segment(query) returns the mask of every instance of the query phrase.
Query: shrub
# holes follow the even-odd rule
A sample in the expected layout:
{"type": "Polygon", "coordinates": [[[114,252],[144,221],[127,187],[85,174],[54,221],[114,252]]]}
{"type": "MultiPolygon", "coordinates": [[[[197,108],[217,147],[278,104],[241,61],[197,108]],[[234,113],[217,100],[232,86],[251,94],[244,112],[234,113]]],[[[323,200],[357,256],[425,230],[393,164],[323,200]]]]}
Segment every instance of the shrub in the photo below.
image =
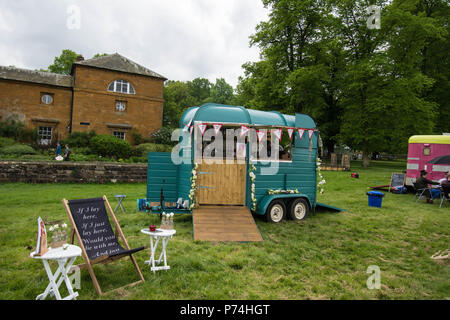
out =
{"type": "Polygon", "coordinates": [[[10,116],[5,120],[0,122],[0,136],[5,137],[12,138],[17,141],[31,143],[37,141],[37,129],[26,128],[23,122],[19,121],[16,116],[10,116]]]}
{"type": "Polygon", "coordinates": [[[111,135],[97,135],[91,139],[90,144],[90,150],[98,155],[105,157],[122,158],[129,158],[131,154],[131,146],[129,142],[125,140],[120,139],[111,135]]]}
{"type": "Polygon", "coordinates": [[[146,157],[148,152],[171,152],[173,146],[160,144],[150,143],[144,143],[133,147],[133,155],[139,157],[146,157]]]}
{"type": "Polygon", "coordinates": [[[174,129],[167,127],[162,127],[157,131],[155,132],[150,134],[150,141],[153,143],[158,144],[169,145],[173,146],[178,143],[176,141],[172,141],[171,138],[172,132],[174,129]]]}
{"type": "Polygon", "coordinates": [[[0,153],[3,154],[11,155],[15,155],[19,156],[20,155],[32,155],[37,154],[36,150],[34,150],[31,146],[19,144],[14,144],[16,145],[7,146],[0,149],[0,153]]]}
{"type": "Polygon", "coordinates": [[[16,141],[13,139],[12,138],[0,137],[0,148],[13,145],[16,144],[16,141]]]}
{"type": "Polygon", "coordinates": [[[87,148],[90,144],[91,139],[95,137],[97,135],[96,134],[93,130],[89,132],[74,132],[70,134],[67,138],[60,142],[62,147],[66,144],[68,144],[70,148],[71,147],[82,147],[87,148]]]}

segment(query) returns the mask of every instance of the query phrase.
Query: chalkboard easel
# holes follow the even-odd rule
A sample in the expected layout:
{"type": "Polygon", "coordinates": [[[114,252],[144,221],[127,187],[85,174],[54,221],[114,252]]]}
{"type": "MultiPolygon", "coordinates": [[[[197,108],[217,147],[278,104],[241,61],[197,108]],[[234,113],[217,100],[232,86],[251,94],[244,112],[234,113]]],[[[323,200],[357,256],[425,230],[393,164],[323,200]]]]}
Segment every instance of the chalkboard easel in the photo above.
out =
{"type": "Polygon", "coordinates": [[[406,174],[404,173],[392,173],[390,185],[390,189],[392,190],[392,188],[397,187],[404,186],[405,184],[406,174]]]}
{"type": "Polygon", "coordinates": [[[135,259],[132,254],[136,252],[144,249],[144,247],[133,249],[130,248],[111,207],[105,195],[103,198],[99,198],[72,200],[63,199],[62,201],[72,226],[72,231],[76,236],[80,247],[82,251],[82,255],[86,263],[78,266],[79,268],[83,268],[87,267],[96,290],[99,295],[102,295],[102,291],[95,275],[92,265],[98,263],[108,263],[126,256],[129,256],[141,280],[127,285],[132,285],[145,281],[135,259]],[[115,234],[109,221],[108,212],[115,226],[116,233],[115,234]],[[125,248],[120,245],[117,238],[121,238],[125,248]]]}

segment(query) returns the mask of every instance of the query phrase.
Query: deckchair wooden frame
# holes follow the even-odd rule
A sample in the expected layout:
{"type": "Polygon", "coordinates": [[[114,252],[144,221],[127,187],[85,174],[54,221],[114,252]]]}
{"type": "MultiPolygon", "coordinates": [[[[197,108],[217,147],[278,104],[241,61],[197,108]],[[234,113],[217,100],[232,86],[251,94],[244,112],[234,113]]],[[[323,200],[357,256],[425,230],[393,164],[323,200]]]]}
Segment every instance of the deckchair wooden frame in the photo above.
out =
{"type": "MultiPolygon", "coordinates": [[[[83,242],[74,220],[67,200],[64,198],[62,201],[72,226],[71,237],[71,243],[74,244],[74,236],[76,236],[80,247],[82,251],[82,255],[86,263],[75,266],[81,269],[87,268],[96,290],[99,295],[103,295],[103,293],[96,277],[92,266],[98,263],[107,264],[126,256],[129,256],[139,276],[140,280],[109,291],[115,291],[125,287],[132,286],[145,281],[145,280],[132,253],[126,253],[119,255],[110,257],[106,255],[93,260],[90,260],[84,247],[83,242]]],[[[126,250],[131,250],[129,245],[124,235],[117,219],[107,199],[106,195],[104,195],[103,199],[107,209],[106,211],[111,217],[115,226],[115,235],[117,239],[121,238],[126,250]]]]}

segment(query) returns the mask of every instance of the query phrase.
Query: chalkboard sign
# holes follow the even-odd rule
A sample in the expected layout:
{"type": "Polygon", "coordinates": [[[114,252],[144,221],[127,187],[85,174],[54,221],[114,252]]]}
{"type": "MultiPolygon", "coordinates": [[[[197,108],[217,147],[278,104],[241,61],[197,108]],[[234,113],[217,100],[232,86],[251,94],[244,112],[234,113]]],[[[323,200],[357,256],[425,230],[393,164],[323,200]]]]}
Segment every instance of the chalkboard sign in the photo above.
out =
{"type": "Polygon", "coordinates": [[[93,198],[91,199],[69,200],[68,203],[73,218],[89,259],[92,260],[107,255],[109,256],[116,255],[127,250],[120,246],[114,233],[111,227],[105,207],[103,198],[93,198]]]}
{"type": "Polygon", "coordinates": [[[393,173],[391,179],[390,188],[402,186],[404,186],[405,182],[405,174],[403,173],[393,173]]]}

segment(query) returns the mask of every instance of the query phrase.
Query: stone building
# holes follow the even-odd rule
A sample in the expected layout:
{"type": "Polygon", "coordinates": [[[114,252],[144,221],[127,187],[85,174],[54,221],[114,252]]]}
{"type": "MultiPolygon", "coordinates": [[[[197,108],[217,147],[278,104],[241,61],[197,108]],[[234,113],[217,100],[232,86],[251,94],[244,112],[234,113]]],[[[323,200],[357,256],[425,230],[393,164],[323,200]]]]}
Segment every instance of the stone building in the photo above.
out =
{"type": "Polygon", "coordinates": [[[81,59],[73,64],[71,75],[66,75],[9,67],[0,66],[0,120],[4,120],[12,116],[23,122],[26,126],[37,129],[41,143],[46,144],[65,138],[69,133],[79,131],[88,132],[93,130],[98,134],[110,134],[131,141],[130,131],[138,131],[143,137],[147,137],[162,126],[163,106],[163,88],[166,78],[116,53],[109,55],[87,60],[81,59]]]}

